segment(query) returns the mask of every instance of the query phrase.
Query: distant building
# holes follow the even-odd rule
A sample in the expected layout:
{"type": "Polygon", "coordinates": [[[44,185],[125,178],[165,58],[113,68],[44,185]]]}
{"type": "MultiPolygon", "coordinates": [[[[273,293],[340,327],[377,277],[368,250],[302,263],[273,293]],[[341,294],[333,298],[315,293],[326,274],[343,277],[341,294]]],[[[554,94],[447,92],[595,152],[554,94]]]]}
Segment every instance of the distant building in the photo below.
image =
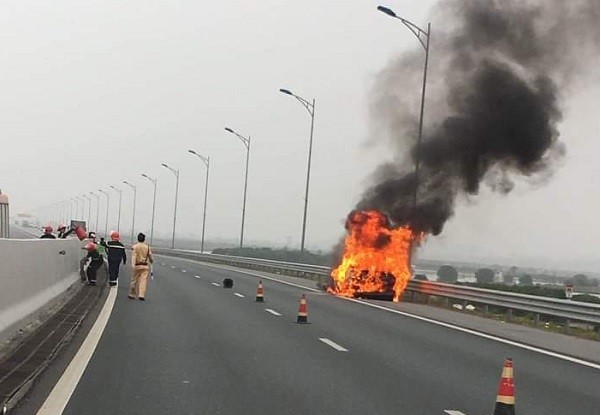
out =
{"type": "Polygon", "coordinates": [[[10,238],[10,231],[9,210],[9,200],[7,195],[3,194],[0,189],[0,238],[10,238]]]}

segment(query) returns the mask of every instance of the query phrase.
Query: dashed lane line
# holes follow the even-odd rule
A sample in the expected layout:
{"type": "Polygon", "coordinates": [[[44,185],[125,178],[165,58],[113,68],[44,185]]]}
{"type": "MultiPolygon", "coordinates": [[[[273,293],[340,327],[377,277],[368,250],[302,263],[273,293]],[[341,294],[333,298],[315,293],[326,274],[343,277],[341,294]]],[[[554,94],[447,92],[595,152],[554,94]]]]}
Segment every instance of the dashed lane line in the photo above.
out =
{"type": "Polygon", "coordinates": [[[244,298],[245,296],[243,294],[239,293],[235,292],[237,293],[234,293],[234,295],[240,298],[244,298]]]}
{"type": "Polygon", "coordinates": [[[188,271],[184,269],[180,271],[183,273],[186,273],[188,271]]]}
{"type": "MultiPolygon", "coordinates": [[[[475,330],[465,328],[457,325],[410,313],[367,302],[368,301],[344,297],[337,297],[341,300],[355,302],[370,307],[426,322],[490,340],[496,342],[505,344],[534,352],[596,369],[600,369],[601,367],[598,363],[593,362],[541,348],[517,341],[507,339],[475,330]]],[[[236,272],[280,283],[286,285],[321,294],[321,290],[294,283],[243,269],[208,263],[202,263],[206,266],[222,269],[232,269],[236,272]]],[[[194,260],[178,258],[179,260],[194,263],[200,262],[194,260]]]]}
{"type": "Polygon", "coordinates": [[[278,312],[272,309],[268,309],[270,308],[266,309],[265,310],[265,311],[275,316],[280,316],[282,315],[278,312]]]}
{"type": "Polygon", "coordinates": [[[444,413],[450,415],[467,415],[462,412],[457,410],[444,410],[444,413]]]}
{"type": "Polygon", "coordinates": [[[349,350],[338,344],[327,338],[319,338],[319,340],[338,351],[343,352],[348,352],[349,350]]]}
{"type": "Polygon", "coordinates": [[[193,276],[198,279],[199,279],[202,277],[198,275],[193,276]]]}
{"type": "Polygon", "coordinates": [[[211,284],[217,287],[221,286],[220,285],[219,283],[213,282],[211,284]]]}

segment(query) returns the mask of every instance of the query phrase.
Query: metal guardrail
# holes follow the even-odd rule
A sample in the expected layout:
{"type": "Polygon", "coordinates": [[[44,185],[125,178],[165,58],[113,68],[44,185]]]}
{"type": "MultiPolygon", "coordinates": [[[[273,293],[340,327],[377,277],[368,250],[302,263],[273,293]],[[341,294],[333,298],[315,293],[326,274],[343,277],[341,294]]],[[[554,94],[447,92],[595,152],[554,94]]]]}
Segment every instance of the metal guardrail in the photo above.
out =
{"type": "MultiPolygon", "coordinates": [[[[468,303],[480,304],[485,306],[485,314],[490,306],[506,309],[510,319],[513,309],[534,314],[537,322],[541,315],[559,318],[564,320],[567,328],[571,321],[583,322],[599,326],[600,320],[600,305],[596,304],[514,293],[428,281],[414,280],[409,281],[406,291],[413,297],[416,293],[432,297],[441,297],[461,301],[464,306],[468,303]]],[[[207,262],[258,270],[310,279],[315,281],[322,286],[329,282],[330,268],[316,265],[294,263],[253,258],[200,253],[195,251],[177,250],[158,248],[153,248],[155,253],[207,262]]]]}

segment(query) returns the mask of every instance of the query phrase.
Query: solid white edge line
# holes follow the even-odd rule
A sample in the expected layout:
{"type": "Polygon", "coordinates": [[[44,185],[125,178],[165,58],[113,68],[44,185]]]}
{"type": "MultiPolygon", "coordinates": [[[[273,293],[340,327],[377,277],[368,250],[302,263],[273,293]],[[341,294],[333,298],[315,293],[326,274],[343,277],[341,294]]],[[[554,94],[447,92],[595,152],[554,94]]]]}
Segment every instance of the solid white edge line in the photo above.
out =
{"type": "Polygon", "coordinates": [[[278,312],[272,309],[265,309],[265,311],[275,316],[280,316],[282,315],[278,312]]]}
{"type": "Polygon", "coordinates": [[[235,292],[237,293],[234,293],[234,295],[240,298],[244,298],[245,296],[243,294],[239,293],[235,292]]]}
{"type": "Polygon", "coordinates": [[[100,313],[96,321],[76,354],[42,406],[38,411],[36,415],[58,415],[62,414],[78,384],[97,346],[110,317],[116,299],[117,289],[111,289],[100,313]]]}
{"type": "Polygon", "coordinates": [[[593,368],[600,369],[600,365],[580,359],[554,352],[503,338],[470,329],[465,328],[452,324],[443,322],[397,310],[382,306],[351,298],[339,297],[343,299],[386,311],[412,318],[455,330],[470,334],[484,338],[513,346],[568,361],[593,368]]]}
{"type": "Polygon", "coordinates": [[[338,351],[344,352],[348,352],[348,350],[342,346],[341,346],[338,344],[327,338],[319,338],[319,340],[338,351]]]}
{"type": "MultiPolygon", "coordinates": [[[[597,369],[601,369],[599,364],[532,346],[481,332],[465,328],[451,324],[397,310],[355,299],[346,297],[333,296],[333,297],[354,302],[382,310],[427,322],[484,338],[542,354],[585,366],[597,369]]],[[[314,292],[322,293],[323,291],[313,288],[305,286],[250,272],[240,268],[230,267],[228,268],[234,268],[237,272],[295,287],[314,292]]],[[[216,268],[227,269],[228,266],[221,266],[196,260],[191,260],[184,258],[178,258],[178,259],[191,262],[201,263],[206,266],[211,266],[216,268]]]]}

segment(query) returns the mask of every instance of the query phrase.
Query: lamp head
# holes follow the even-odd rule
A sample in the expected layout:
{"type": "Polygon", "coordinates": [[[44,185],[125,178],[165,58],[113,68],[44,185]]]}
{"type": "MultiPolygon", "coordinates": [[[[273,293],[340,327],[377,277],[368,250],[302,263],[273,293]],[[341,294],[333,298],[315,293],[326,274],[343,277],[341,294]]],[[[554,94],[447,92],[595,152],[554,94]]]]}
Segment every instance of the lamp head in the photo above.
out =
{"type": "Polygon", "coordinates": [[[394,11],[393,11],[389,8],[381,6],[379,6],[378,5],[377,10],[386,14],[392,17],[397,17],[394,11]]]}

